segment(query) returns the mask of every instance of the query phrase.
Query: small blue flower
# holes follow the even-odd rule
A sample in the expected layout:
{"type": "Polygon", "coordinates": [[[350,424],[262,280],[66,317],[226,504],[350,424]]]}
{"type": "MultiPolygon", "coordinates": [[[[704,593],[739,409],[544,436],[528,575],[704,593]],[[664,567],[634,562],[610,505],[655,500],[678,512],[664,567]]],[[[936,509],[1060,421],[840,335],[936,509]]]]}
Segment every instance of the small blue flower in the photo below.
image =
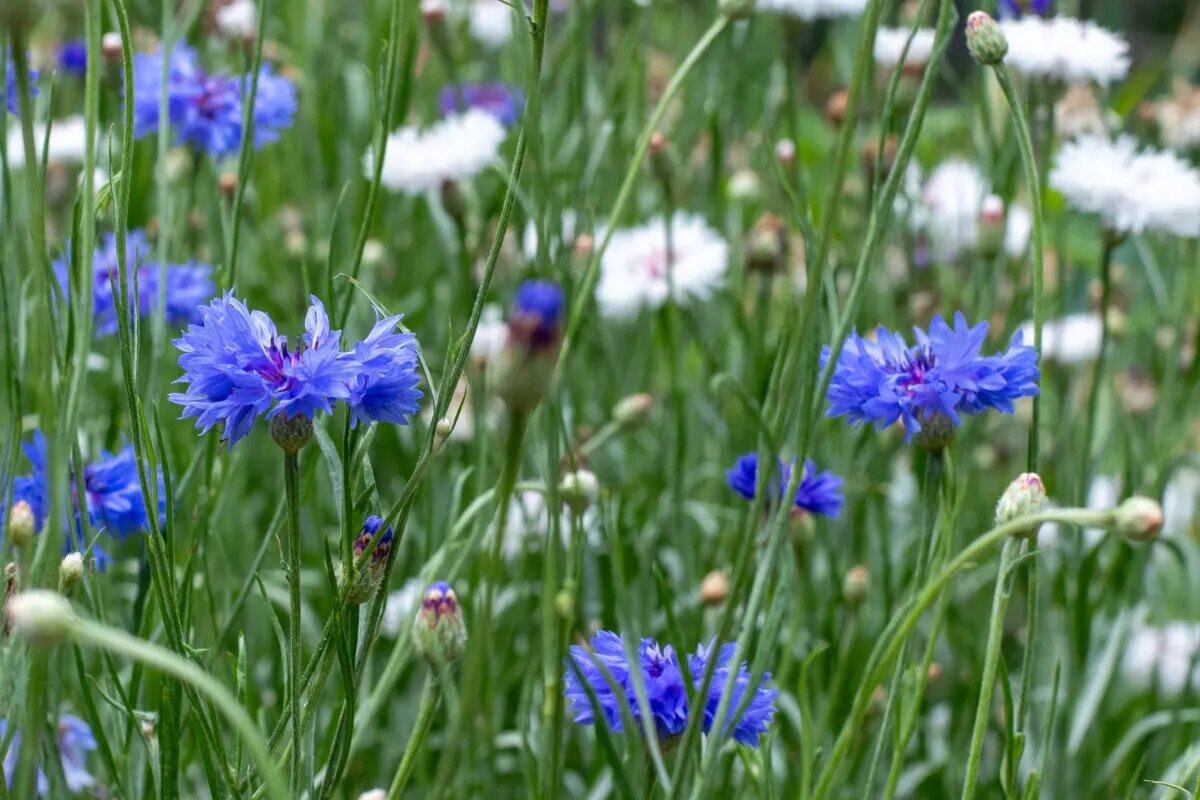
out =
{"type": "MultiPolygon", "coordinates": [[[[114,455],[103,451],[99,461],[85,465],[83,471],[84,505],[91,527],[119,540],[150,530],[150,522],[142,495],[134,449],[129,444],[114,455]]],[[[40,430],[33,433],[32,441],[21,443],[32,470],[28,475],[16,477],[13,482],[13,503],[24,501],[29,504],[37,531],[42,530],[49,512],[48,455],[45,435],[40,430]]],[[[89,545],[83,534],[76,484],[72,476],[70,487],[72,500],[74,525],[68,526],[64,552],[86,551],[89,545]]],[[[165,523],[165,489],[161,469],[157,473],[158,519],[160,525],[165,523]]],[[[104,569],[111,560],[97,542],[91,542],[92,552],[98,568],[104,569]]]]}
{"type": "Polygon", "coordinates": [[[1053,0],[998,0],[998,13],[1001,18],[1017,18],[1029,13],[1044,17],[1049,15],[1052,9],[1053,0]]]}
{"type": "Polygon", "coordinates": [[[471,108],[476,108],[488,112],[507,128],[516,123],[524,107],[524,93],[519,89],[511,89],[503,83],[467,83],[456,86],[452,85],[444,87],[439,94],[439,112],[444,118],[471,108]]]}
{"type": "MultiPolygon", "coordinates": [[[[164,307],[167,325],[178,328],[199,320],[199,307],[213,297],[215,286],[212,279],[212,266],[192,262],[184,264],[167,264],[164,307]]],[[[146,259],[153,251],[142,230],[130,230],[126,241],[131,317],[135,310],[142,319],[148,318],[158,312],[160,289],[159,263],[146,259]]],[[[118,329],[115,286],[118,267],[116,238],[114,234],[105,234],[93,254],[93,307],[97,336],[115,335],[118,329]]],[[[60,286],[65,296],[69,285],[67,260],[61,259],[52,263],[60,286]]]]}
{"type": "Polygon", "coordinates": [[[379,319],[365,340],[355,345],[354,356],[361,366],[351,386],[350,402],[353,426],[362,420],[407,424],[407,418],[417,412],[422,392],[416,388],[420,380],[415,339],[413,334],[395,332],[402,315],[379,319]]]}
{"type": "Polygon", "coordinates": [[[688,701],[687,692],[678,658],[672,645],[662,646],[651,638],[643,638],[637,650],[638,663],[632,664],[628,660],[622,638],[614,632],[601,630],[591,641],[590,646],[572,645],[565,675],[564,691],[577,724],[596,724],[596,715],[587,688],[594,692],[605,723],[614,731],[623,730],[622,707],[626,707],[634,720],[640,725],[642,719],[633,679],[634,669],[641,673],[651,717],[660,740],[667,740],[682,733],[688,721],[688,701]]]}
{"type": "MultiPolygon", "coordinates": [[[[250,76],[209,75],[204,72],[193,49],[181,46],[172,50],[166,86],[168,120],[179,142],[190,145],[202,152],[219,157],[239,152],[242,140],[245,99],[250,93],[250,76]]],[[[296,89],[290,80],[275,73],[269,64],[260,69],[254,112],[254,133],[253,146],[257,149],[280,138],[282,130],[291,125],[297,109],[296,89]]],[[[163,65],[161,51],[134,55],[134,135],[139,138],[157,132],[159,125],[159,103],[163,92],[162,75],[163,65]]]]}
{"type": "MultiPolygon", "coordinates": [[[[872,423],[880,430],[902,419],[909,439],[931,423],[960,425],[962,414],[978,414],[990,408],[1011,414],[1015,399],[1038,394],[1039,372],[1036,349],[1024,345],[1019,331],[1004,352],[990,357],[979,354],[989,329],[986,321],[969,328],[962,314],[956,312],[952,329],[940,315],[933,319],[928,334],[915,328],[917,344],[910,347],[901,335],[880,327],[874,342],[852,333],[840,354],[828,392],[829,416],[847,416],[854,424],[872,423]]],[[[831,349],[823,348],[820,368],[827,366],[831,349]]]]}
{"type": "Polygon", "coordinates": [[[565,307],[565,296],[561,287],[556,283],[540,280],[528,280],[521,284],[515,293],[508,321],[510,342],[524,344],[538,350],[549,346],[556,347],[561,339],[562,318],[565,307]]]}
{"type": "MultiPolygon", "coordinates": [[[[818,472],[815,462],[808,459],[794,499],[795,508],[814,514],[835,517],[839,515],[844,499],[842,493],[842,478],[828,471],[818,472]]],[[[747,499],[754,499],[757,482],[758,457],[755,452],[739,456],[734,466],[727,471],[727,482],[735,492],[747,499]]],[[[775,474],[770,483],[769,494],[774,498],[781,497],[787,485],[794,462],[786,464],[779,458],[775,474]]]]}
{"type": "Polygon", "coordinates": [[[85,75],[87,66],[87,42],[81,38],[60,44],[57,55],[59,66],[66,72],[79,75],[85,75]]]}
{"type": "MultiPolygon", "coordinates": [[[[740,743],[756,747],[760,736],[767,732],[774,713],[777,690],[764,687],[771,673],[764,673],[757,687],[750,690],[751,675],[745,662],[737,666],[736,675],[725,714],[723,735],[730,735],[731,729],[733,738],[740,743]],[[754,692],[734,725],[733,716],[748,690],[754,692]]],[[[726,643],[719,649],[709,691],[704,704],[703,732],[711,733],[727,679],[731,670],[730,663],[735,653],[736,643],[726,643]]],[[[689,670],[696,688],[700,688],[714,642],[707,646],[700,644],[695,654],[688,656],[689,670]]]]}
{"type": "MultiPolygon", "coordinates": [[[[354,554],[356,558],[364,552],[384,522],[383,518],[376,515],[369,515],[364,521],[362,529],[356,538],[353,546],[354,554]]],[[[389,553],[394,536],[394,531],[393,527],[388,527],[378,541],[371,557],[371,566],[376,566],[385,561],[389,553]]]]}
{"type": "MultiPolygon", "coordinates": [[[[87,754],[97,748],[98,744],[89,726],[82,719],[65,713],[60,719],[57,728],[57,744],[67,788],[73,794],[82,792],[95,784],[95,779],[87,770],[87,754]]],[[[21,733],[18,729],[14,734],[3,762],[3,771],[6,784],[11,788],[21,743],[21,733]]],[[[49,781],[43,769],[39,766],[37,772],[37,794],[44,797],[49,791],[49,781]]],[[[0,738],[4,737],[7,721],[0,718],[0,738]]]]}
{"type": "MultiPolygon", "coordinates": [[[[19,93],[15,67],[10,57],[6,69],[6,103],[8,111],[13,114],[19,114],[19,93]]],[[[34,84],[37,80],[39,75],[38,70],[30,69],[29,74],[31,97],[39,95],[39,91],[34,84]]]]}
{"type": "Polygon", "coordinates": [[[271,318],[261,311],[251,311],[228,292],[200,310],[201,322],[191,324],[183,336],[173,342],[181,352],[179,363],[185,374],[176,381],[189,385],[184,393],[172,393],[168,399],[184,407],[182,418],[197,417],[196,426],[203,434],[219,423],[223,425],[222,437],[231,447],[248,432],[259,414],[313,417],[319,410],[330,414],[333,402],[350,400],[350,384],[357,380],[362,368],[352,354],[339,352],[340,331],[330,331],[328,316],[321,301],[314,297],[305,319],[306,332],[299,347],[289,351],[287,338],[279,335],[271,318]]]}

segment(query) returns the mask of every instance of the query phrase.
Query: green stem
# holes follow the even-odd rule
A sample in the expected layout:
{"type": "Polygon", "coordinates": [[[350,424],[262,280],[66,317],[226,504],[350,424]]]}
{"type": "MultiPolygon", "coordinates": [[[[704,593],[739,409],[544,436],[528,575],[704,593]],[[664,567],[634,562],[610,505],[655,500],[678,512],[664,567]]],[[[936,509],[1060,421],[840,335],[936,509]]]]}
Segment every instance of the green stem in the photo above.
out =
{"type": "Polygon", "coordinates": [[[1004,622],[1010,595],[1010,566],[1020,551],[1020,540],[1011,537],[1005,543],[1002,550],[997,573],[982,677],[962,795],[962,800],[971,800],[975,793],[984,739],[987,727],[992,695],[994,689],[1002,644],[1004,622]]]}
{"type": "Polygon", "coordinates": [[[438,680],[431,668],[424,683],[417,717],[413,724],[412,733],[407,744],[398,769],[392,782],[387,796],[387,800],[398,800],[415,766],[417,755],[420,751],[430,728],[440,699],[440,689],[438,680]]]}
{"type": "Polygon", "coordinates": [[[1101,341],[1093,371],[1093,380],[1089,397],[1083,440],[1080,450],[1079,483],[1076,496],[1078,505],[1085,505],[1091,480],[1093,463],[1092,452],[1100,399],[1103,390],[1107,352],[1110,334],[1108,315],[1111,299],[1111,270],[1112,258],[1118,242],[1116,237],[1105,230],[1102,234],[1103,241],[1100,262],[1101,299],[1100,303],[1101,341]]]}
{"type": "Polygon", "coordinates": [[[300,714],[302,657],[301,626],[301,591],[300,580],[301,558],[301,544],[299,514],[299,478],[298,453],[284,452],[284,472],[288,522],[287,575],[289,594],[289,641],[288,700],[292,721],[292,748],[290,764],[290,789],[293,797],[300,797],[302,788],[303,758],[302,742],[304,725],[300,714]]]}
{"type": "Polygon", "coordinates": [[[979,561],[986,553],[1016,533],[1046,522],[1058,522],[1078,526],[1112,527],[1114,510],[1097,511],[1081,508],[1068,508],[1047,511],[1022,517],[995,527],[973,541],[927,583],[913,602],[907,605],[907,612],[896,616],[880,638],[868,662],[868,667],[858,688],[850,711],[818,777],[811,800],[821,800],[826,797],[839,770],[845,764],[847,752],[869,708],[871,694],[900,650],[901,644],[910,634],[922,615],[934,602],[956,574],[979,561]]]}
{"type": "Polygon", "coordinates": [[[181,680],[200,694],[206,696],[238,732],[262,776],[266,793],[273,800],[285,800],[289,797],[282,776],[273,763],[261,734],[245,711],[217,679],[194,664],[166,649],[117,629],[84,619],[73,619],[69,629],[69,637],[82,646],[100,649],[135,661],[181,680]]]}

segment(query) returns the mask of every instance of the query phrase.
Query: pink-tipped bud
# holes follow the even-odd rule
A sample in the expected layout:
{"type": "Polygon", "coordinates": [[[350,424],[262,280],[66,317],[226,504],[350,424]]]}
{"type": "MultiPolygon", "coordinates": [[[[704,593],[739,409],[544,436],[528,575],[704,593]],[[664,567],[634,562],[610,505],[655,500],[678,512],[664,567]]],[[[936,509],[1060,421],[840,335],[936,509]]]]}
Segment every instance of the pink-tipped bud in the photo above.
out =
{"type": "MultiPolygon", "coordinates": [[[[996,507],[995,518],[997,524],[1003,524],[1045,509],[1049,501],[1042,479],[1036,473],[1023,473],[1013,480],[1002,495],[996,507]]],[[[1014,535],[1023,538],[1032,538],[1036,533],[1038,527],[1032,526],[1014,533],[1014,535]]]]}
{"type": "Polygon", "coordinates": [[[1143,542],[1152,540],[1158,536],[1163,525],[1164,517],[1161,505],[1153,499],[1142,496],[1135,496],[1126,500],[1116,509],[1114,523],[1116,531],[1123,536],[1133,541],[1143,542]]]}
{"type": "Polygon", "coordinates": [[[1003,62],[1008,50],[1006,37],[996,21],[984,11],[976,11],[967,16],[966,31],[968,48],[972,56],[980,63],[989,66],[994,66],[1003,62]]]}

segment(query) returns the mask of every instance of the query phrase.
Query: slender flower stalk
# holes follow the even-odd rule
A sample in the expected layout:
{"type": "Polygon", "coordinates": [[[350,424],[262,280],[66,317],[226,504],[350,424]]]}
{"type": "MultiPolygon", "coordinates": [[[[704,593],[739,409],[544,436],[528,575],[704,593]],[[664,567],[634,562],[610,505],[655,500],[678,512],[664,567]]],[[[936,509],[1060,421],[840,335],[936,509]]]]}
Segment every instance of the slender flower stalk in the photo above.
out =
{"type": "Polygon", "coordinates": [[[399,800],[416,764],[418,755],[421,751],[432,723],[441,698],[441,692],[438,679],[431,668],[426,677],[422,691],[417,716],[412,725],[411,732],[398,768],[387,794],[387,800],[399,800]]]}
{"type": "Polygon", "coordinates": [[[288,522],[287,573],[289,601],[289,663],[287,687],[287,698],[292,718],[292,747],[290,769],[290,783],[291,797],[301,797],[305,784],[302,779],[304,773],[303,726],[300,711],[301,696],[302,642],[301,608],[302,604],[300,579],[301,567],[301,544],[299,514],[299,472],[297,452],[284,452],[284,472],[288,522]]]}

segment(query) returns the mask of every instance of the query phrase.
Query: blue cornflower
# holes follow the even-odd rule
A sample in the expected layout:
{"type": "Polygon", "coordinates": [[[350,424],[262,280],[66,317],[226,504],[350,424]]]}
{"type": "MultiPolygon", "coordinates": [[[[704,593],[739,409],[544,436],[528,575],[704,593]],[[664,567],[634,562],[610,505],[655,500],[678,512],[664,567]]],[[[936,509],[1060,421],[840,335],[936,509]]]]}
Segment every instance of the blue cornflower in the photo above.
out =
{"type": "MultiPolygon", "coordinates": [[[[6,103],[8,111],[13,114],[19,114],[19,94],[14,63],[9,59],[6,69],[6,103]]],[[[40,92],[34,84],[37,80],[39,75],[38,70],[30,69],[29,74],[31,96],[35,96],[40,92]]]]}
{"type": "Polygon", "coordinates": [[[623,730],[622,705],[626,706],[633,719],[640,725],[642,719],[632,676],[635,669],[641,672],[650,713],[659,738],[664,741],[682,733],[688,721],[688,694],[677,655],[670,644],[664,647],[651,638],[643,638],[637,650],[638,661],[634,665],[628,661],[622,638],[616,633],[602,630],[591,640],[590,648],[572,644],[566,672],[564,690],[576,722],[584,724],[595,724],[596,718],[587,687],[594,692],[605,722],[612,731],[623,730]]]}
{"type": "Polygon", "coordinates": [[[508,321],[510,342],[523,344],[536,349],[557,345],[561,338],[562,319],[565,306],[565,296],[561,286],[550,281],[528,280],[520,285],[514,297],[508,321]]]}
{"type": "Polygon", "coordinates": [[[361,366],[351,386],[350,402],[353,426],[361,420],[407,424],[407,418],[418,411],[422,392],[416,388],[419,382],[418,363],[415,336],[410,333],[397,333],[396,329],[402,314],[378,320],[367,338],[354,347],[354,357],[361,366]]]}
{"type": "Polygon", "coordinates": [[[998,0],[998,13],[1001,18],[1019,18],[1028,12],[1039,16],[1048,16],[1052,9],[1053,0],[998,0]]]}
{"type": "MultiPolygon", "coordinates": [[[[182,46],[172,50],[168,71],[167,96],[168,121],[179,141],[214,156],[231,155],[239,150],[243,133],[244,100],[250,89],[250,76],[209,75],[200,67],[196,51],[182,46]]],[[[269,64],[260,69],[254,113],[254,133],[253,146],[257,149],[280,138],[281,131],[291,125],[297,109],[296,90],[291,80],[275,73],[269,64]]],[[[159,125],[159,106],[162,93],[162,53],[157,52],[134,55],[134,135],[139,138],[157,132],[159,125]]]]}
{"type": "Polygon", "coordinates": [[[66,72],[81,75],[86,74],[87,60],[87,43],[83,38],[62,43],[59,47],[57,54],[59,66],[66,72]]]}
{"type": "Polygon", "coordinates": [[[472,108],[480,109],[491,114],[503,125],[507,127],[516,123],[524,107],[524,93],[519,89],[511,89],[503,83],[467,83],[443,87],[439,95],[439,113],[445,117],[472,108]]]}
{"type": "MultiPolygon", "coordinates": [[[[803,475],[797,488],[794,503],[795,508],[814,514],[835,517],[839,514],[844,500],[841,489],[843,481],[841,477],[828,471],[818,472],[814,461],[807,458],[803,475]]],[[[757,479],[758,457],[756,453],[749,453],[739,457],[733,466],[726,473],[728,486],[746,499],[754,499],[757,479]]],[[[779,458],[774,478],[769,483],[769,495],[776,499],[781,497],[786,488],[794,461],[787,465],[779,458]]]]}
{"type": "MultiPolygon", "coordinates": [[[[167,264],[166,271],[164,308],[167,325],[178,327],[199,320],[199,307],[213,296],[215,288],[212,278],[212,266],[193,262],[184,264],[167,264]]],[[[135,310],[142,319],[157,313],[159,305],[160,287],[159,263],[146,260],[153,250],[142,230],[130,230],[126,241],[131,317],[135,310]],[[134,277],[136,270],[136,294],[134,277]]],[[[114,234],[105,234],[93,254],[93,310],[97,336],[114,335],[118,329],[115,286],[118,269],[116,238],[114,234]]],[[[61,289],[66,294],[69,283],[67,260],[59,259],[53,265],[61,289]]]]}
{"type": "MultiPolygon", "coordinates": [[[[871,422],[880,430],[902,419],[909,439],[929,426],[931,434],[961,423],[961,414],[978,414],[989,408],[1011,413],[1015,399],[1038,394],[1039,371],[1036,349],[1023,344],[1021,332],[1015,334],[1004,352],[990,357],[979,354],[988,332],[987,321],[970,328],[961,313],[956,313],[952,329],[940,315],[933,319],[928,333],[914,328],[917,344],[910,347],[901,335],[880,327],[874,342],[852,333],[840,354],[828,392],[829,416],[846,416],[855,424],[871,422]]],[[[827,346],[821,354],[821,369],[827,365],[831,351],[827,346]]],[[[945,446],[940,439],[929,446],[945,446]]]]}
{"type": "MultiPolygon", "coordinates": [[[[82,792],[94,785],[95,779],[87,770],[87,753],[96,749],[98,744],[88,724],[80,718],[65,713],[60,718],[57,728],[57,744],[67,788],[72,794],[82,792]]],[[[3,771],[6,784],[11,788],[20,749],[21,734],[19,729],[13,736],[3,762],[3,771]]],[[[49,780],[40,765],[37,772],[37,793],[42,796],[49,793],[49,780]]],[[[0,738],[4,737],[7,721],[0,718],[0,738]]]]}
{"type": "MultiPolygon", "coordinates": [[[[732,735],[735,740],[746,745],[757,746],[759,736],[767,732],[775,710],[775,700],[778,694],[777,690],[764,687],[771,673],[764,673],[745,708],[734,724],[733,715],[743,701],[745,694],[750,688],[751,675],[745,662],[737,666],[735,679],[727,706],[723,735],[732,735]]],[[[730,663],[735,653],[736,643],[726,643],[720,647],[704,708],[703,732],[711,733],[727,679],[731,669],[730,663]]],[[[695,686],[699,690],[714,642],[707,646],[700,644],[695,654],[688,656],[688,666],[695,686]]]]}

